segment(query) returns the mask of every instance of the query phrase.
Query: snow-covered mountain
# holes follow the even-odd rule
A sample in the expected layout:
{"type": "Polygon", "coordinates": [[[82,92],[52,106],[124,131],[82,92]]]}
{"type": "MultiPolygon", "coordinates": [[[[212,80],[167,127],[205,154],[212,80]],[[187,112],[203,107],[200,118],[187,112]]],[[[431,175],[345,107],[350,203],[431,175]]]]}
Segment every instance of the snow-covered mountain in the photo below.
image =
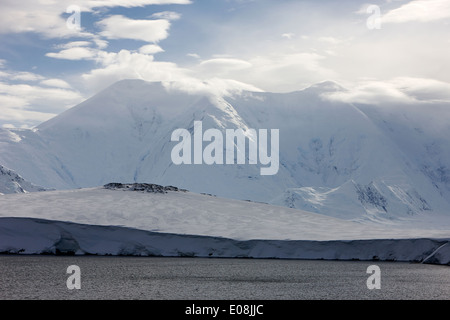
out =
{"type": "Polygon", "coordinates": [[[346,90],[333,82],[324,82],[300,91],[285,94],[250,92],[224,98],[213,98],[205,94],[190,94],[160,83],[150,83],[139,80],[125,80],[117,83],[89,99],[32,130],[0,129],[0,162],[20,173],[26,179],[40,185],[61,189],[98,186],[111,182],[144,182],[176,186],[196,192],[213,194],[223,197],[272,203],[352,220],[365,219],[381,220],[450,212],[450,107],[448,103],[417,103],[413,105],[358,105],[341,102],[330,97],[346,90]],[[225,132],[225,129],[280,129],[280,165],[278,173],[272,176],[260,176],[260,165],[173,165],[170,152],[177,143],[170,140],[174,129],[183,128],[193,132],[194,121],[202,121],[203,129],[215,128],[225,132]]]}
{"type": "Polygon", "coordinates": [[[0,195],[15,193],[26,193],[31,192],[46,191],[47,189],[33,184],[25,180],[19,175],[13,171],[4,167],[4,166],[0,165],[0,195]]]}

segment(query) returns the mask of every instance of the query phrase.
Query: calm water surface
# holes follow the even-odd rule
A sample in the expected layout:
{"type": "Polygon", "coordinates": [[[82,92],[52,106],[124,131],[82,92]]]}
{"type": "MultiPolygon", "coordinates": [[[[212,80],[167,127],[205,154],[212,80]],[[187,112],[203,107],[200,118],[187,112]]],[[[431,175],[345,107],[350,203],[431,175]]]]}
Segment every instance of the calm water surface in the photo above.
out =
{"type": "Polygon", "coordinates": [[[430,265],[390,262],[322,261],[288,260],[171,258],[105,257],[6,256],[0,256],[0,299],[115,299],[168,299],[172,300],[187,299],[206,300],[245,299],[260,300],[315,299],[441,299],[450,300],[450,267],[430,265]],[[368,265],[377,264],[381,271],[381,290],[368,290],[366,282],[369,276],[366,272],[368,265]],[[69,265],[78,265],[81,271],[81,290],[68,290],[66,283],[68,278],[67,269],[69,265]]]}

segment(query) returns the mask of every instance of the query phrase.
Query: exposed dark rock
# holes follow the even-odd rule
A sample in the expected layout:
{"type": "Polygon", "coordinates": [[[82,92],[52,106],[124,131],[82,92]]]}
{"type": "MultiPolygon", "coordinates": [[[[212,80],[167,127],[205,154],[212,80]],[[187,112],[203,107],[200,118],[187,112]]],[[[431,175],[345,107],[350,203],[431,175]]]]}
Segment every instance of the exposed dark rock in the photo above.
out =
{"type": "Polygon", "coordinates": [[[378,190],[373,183],[370,183],[370,184],[366,186],[362,185],[356,185],[356,191],[358,195],[358,199],[360,200],[363,205],[368,204],[369,204],[383,210],[387,213],[387,200],[378,190]]]}
{"type": "Polygon", "coordinates": [[[104,189],[116,190],[137,191],[153,193],[166,193],[169,191],[182,192],[186,192],[187,190],[178,188],[173,186],[163,186],[155,184],[139,183],[126,184],[120,183],[111,183],[104,185],[104,189]]]}

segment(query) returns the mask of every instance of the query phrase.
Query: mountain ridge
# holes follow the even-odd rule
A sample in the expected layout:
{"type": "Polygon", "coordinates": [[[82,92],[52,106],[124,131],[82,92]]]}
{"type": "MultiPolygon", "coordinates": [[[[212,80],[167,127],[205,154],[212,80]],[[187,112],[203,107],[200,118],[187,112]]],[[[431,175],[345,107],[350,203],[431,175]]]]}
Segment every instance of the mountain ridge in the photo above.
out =
{"type": "Polygon", "coordinates": [[[163,185],[173,185],[196,192],[213,194],[229,198],[267,202],[350,219],[392,219],[404,216],[450,211],[450,151],[450,127],[441,124],[438,131],[436,124],[440,118],[450,118],[448,105],[436,106],[435,113],[425,112],[427,105],[401,106],[357,105],[327,98],[330,93],[347,90],[334,82],[324,82],[292,93],[246,92],[231,96],[219,98],[200,93],[187,93],[161,83],[150,83],[140,80],[123,80],[30,131],[0,129],[0,162],[8,165],[32,182],[59,189],[65,189],[103,185],[111,181],[153,183],[163,185]],[[175,142],[171,142],[171,133],[180,127],[192,132],[195,121],[202,121],[204,129],[280,129],[280,169],[276,176],[263,176],[259,174],[260,165],[173,165],[170,154],[175,142]]]}
{"type": "Polygon", "coordinates": [[[48,189],[35,185],[24,179],[18,174],[12,170],[0,165],[0,195],[15,193],[21,193],[36,192],[47,191],[48,189]]]}

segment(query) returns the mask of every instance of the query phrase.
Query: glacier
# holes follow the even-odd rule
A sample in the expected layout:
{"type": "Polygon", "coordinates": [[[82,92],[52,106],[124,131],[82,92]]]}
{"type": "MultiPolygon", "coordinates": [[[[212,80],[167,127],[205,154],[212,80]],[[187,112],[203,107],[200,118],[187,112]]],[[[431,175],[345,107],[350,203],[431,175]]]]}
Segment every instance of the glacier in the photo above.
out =
{"type": "Polygon", "coordinates": [[[114,183],[103,187],[83,189],[22,194],[0,196],[0,253],[15,254],[47,254],[165,256],[256,258],[360,260],[406,261],[439,264],[450,264],[449,235],[448,220],[422,222],[418,229],[415,220],[375,226],[371,223],[353,222],[290,208],[239,200],[233,200],[194,193],[172,187],[114,183]]]}

